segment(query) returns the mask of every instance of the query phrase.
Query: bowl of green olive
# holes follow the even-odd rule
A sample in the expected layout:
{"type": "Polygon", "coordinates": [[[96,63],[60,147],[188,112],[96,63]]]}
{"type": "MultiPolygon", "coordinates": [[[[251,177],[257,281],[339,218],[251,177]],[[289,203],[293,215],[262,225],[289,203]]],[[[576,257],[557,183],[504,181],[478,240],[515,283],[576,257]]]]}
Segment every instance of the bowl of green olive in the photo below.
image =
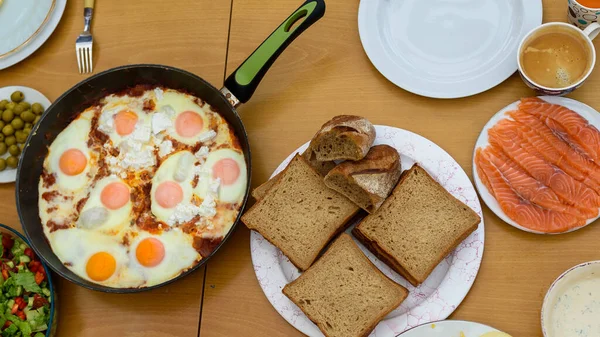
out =
{"type": "Polygon", "coordinates": [[[43,112],[50,106],[51,102],[41,93],[31,88],[20,86],[12,86],[0,88],[0,183],[7,183],[16,181],[18,161],[27,139],[33,127],[39,120],[43,112]]]}

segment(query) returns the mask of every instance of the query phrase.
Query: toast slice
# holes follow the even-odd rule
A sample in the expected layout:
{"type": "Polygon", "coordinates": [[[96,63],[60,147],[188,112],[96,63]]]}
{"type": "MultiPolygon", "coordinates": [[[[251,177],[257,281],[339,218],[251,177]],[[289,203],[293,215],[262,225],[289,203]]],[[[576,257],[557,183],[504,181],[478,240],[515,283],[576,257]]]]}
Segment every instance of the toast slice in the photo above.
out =
{"type": "Polygon", "coordinates": [[[359,160],[365,157],[370,147],[372,146],[376,136],[376,130],[370,121],[363,117],[351,115],[342,115],[334,117],[329,121],[324,124],[311,141],[310,145],[318,161],[349,160],[359,160]]]}
{"type": "Polygon", "coordinates": [[[438,183],[422,168],[416,164],[409,170],[404,172],[397,186],[378,211],[366,217],[354,228],[353,233],[366,247],[415,286],[423,282],[441,261],[446,256],[461,242],[477,228],[481,220],[479,216],[465,204],[455,198],[438,183]]]}
{"type": "Polygon", "coordinates": [[[359,208],[348,199],[325,186],[323,179],[306,161],[302,156],[296,155],[266,195],[242,216],[242,220],[249,229],[257,231],[286,255],[295,266],[302,270],[306,270],[315,260],[321,251],[334,236],[343,230],[348,221],[358,212],[359,208]]]}
{"type": "Polygon", "coordinates": [[[388,278],[372,264],[349,235],[344,233],[332,243],[330,247],[317,262],[297,279],[284,287],[282,292],[292,301],[318,326],[326,337],[366,337],[385,316],[400,305],[408,295],[408,290],[388,278]]]}
{"type": "MultiPolygon", "coordinates": [[[[310,147],[302,154],[302,155],[309,165],[311,165],[320,175],[325,176],[332,169],[337,165],[332,161],[321,162],[317,161],[315,156],[310,147]]],[[[252,197],[257,200],[262,199],[278,179],[281,174],[281,172],[276,175],[254,189],[251,193],[252,197]]]]}
{"type": "Polygon", "coordinates": [[[326,185],[344,195],[366,211],[372,213],[378,209],[389,195],[398,182],[401,172],[400,156],[396,149],[387,145],[376,145],[372,147],[364,158],[358,161],[345,161],[334,168],[326,175],[324,180],[326,185]]]}

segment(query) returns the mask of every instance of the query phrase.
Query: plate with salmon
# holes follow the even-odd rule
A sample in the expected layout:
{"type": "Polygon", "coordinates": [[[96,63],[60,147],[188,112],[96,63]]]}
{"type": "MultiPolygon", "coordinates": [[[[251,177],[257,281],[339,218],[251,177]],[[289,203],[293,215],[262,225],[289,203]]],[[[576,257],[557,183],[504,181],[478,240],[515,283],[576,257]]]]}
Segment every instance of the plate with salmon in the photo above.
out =
{"type": "Polygon", "coordinates": [[[473,159],[473,177],[481,197],[489,208],[504,221],[521,230],[541,234],[557,234],[570,232],[584,227],[598,218],[600,205],[600,115],[594,108],[572,99],[542,96],[522,99],[509,105],[493,116],[483,129],[476,143],[473,159]]]}

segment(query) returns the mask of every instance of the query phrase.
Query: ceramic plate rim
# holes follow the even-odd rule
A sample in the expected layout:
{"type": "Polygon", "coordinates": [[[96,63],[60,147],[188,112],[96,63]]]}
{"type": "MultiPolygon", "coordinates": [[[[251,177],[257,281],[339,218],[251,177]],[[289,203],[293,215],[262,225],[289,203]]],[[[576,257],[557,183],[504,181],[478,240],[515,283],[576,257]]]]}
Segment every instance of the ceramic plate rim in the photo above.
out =
{"type": "Polygon", "coordinates": [[[378,6],[383,0],[361,0],[359,6],[358,21],[359,35],[363,48],[372,64],[384,77],[397,86],[414,94],[432,98],[449,99],[467,97],[486,91],[505,81],[518,70],[517,59],[517,54],[520,41],[532,29],[542,24],[543,14],[543,7],[542,0],[518,0],[522,4],[523,24],[519,37],[502,61],[489,68],[486,76],[479,78],[472,78],[458,86],[454,83],[448,83],[438,90],[432,90],[421,87],[415,87],[411,82],[412,77],[408,77],[404,74],[397,74],[397,67],[390,56],[386,53],[384,44],[379,41],[381,37],[375,30],[375,25],[369,24],[370,20],[376,20],[377,14],[370,14],[371,6],[378,6]]]}
{"type": "MultiPolygon", "coordinates": [[[[461,189],[470,197],[474,197],[472,202],[476,207],[472,209],[482,218],[477,230],[468,237],[476,236],[481,243],[475,259],[476,263],[464,264],[469,271],[464,271],[464,274],[473,274],[471,279],[457,281],[462,288],[452,290],[453,295],[459,294],[455,301],[443,303],[443,309],[438,316],[424,319],[438,320],[447,318],[462,302],[470,290],[475,281],[482,262],[485,245],[485,231],[481,205],[472,182],[459,164],[447,152],[437,145],[424,137],[404,129],[381,125],[375,125],[378,135],[385,134],[385,130],[392,130],[405,135],[409,135],[427,144],[430,152],[435,151],[435,156],[442,156],[444,160],[449,161],[453,166],[458,168],[457,173],[469,182],[468,186],[462,185],[461,189]]],[[[317,326],[307,326],[303,324],[295,325],[287,307],[283,308],[277,302],[279,298],[269,296],[267,289],[276,287],[280,290],[284,285],[268,282],[262,282],[258,275],[259,267],[263,264],[262,259],[256,252],[260,249],[265,249],[258,246],[258,240],[263,240],[264,244],[268,244],[270,248],[281,252],[256,232],[251,230],[250,246],[252,262],[259,284],[265,295],[276,311],[291,325],[303,333],[311,336],[309,329],[317,326]]],[[[378,326],[383,322],[399,320],[407,318],[409,313],[416,310],[437,307],[442,303],[441,296],[431,302],[423,301],[406,313],[390,319],[384,319],[378,326]]],[[[271,176],[275,175],[281,171],[293,157],[297,153],[304,151],[308,147],[309,141],[291,153],[278,167],[271,176]]],[[[269,275],[270,279],[276,278],[275,282],[282,277],[286,279],[280,264],[276,262],[269,264],[277,267],[275,268],[268,267],[270,271],[269,275]],[[278,275],[273,276],[276,271],[278,275]]],[[[448,276],[451,269],[448,269],[437,289],[449,286],[448,276]]],[[[393,332],[390,336],[395,336],[413,327],[409,322],[403,331],[394,331],[388,327],[388,331],[393,332]]],[[[443,171],[431,172],[434,177],[440,175],[443,171]]],[[[449,268],[459,268],[453,264],[449,268]]],[[[435,291],[428,298],[432,298],[435,291]]],[[[457,260],[455,255],[453,261],[457,260]]],[[[296,306],[290,301],[291,305],[296,306]]]]}
{"type": "MultiPolygon", "coordinates": [[[[5,87],[0,87],[0,92],[6,91],[10,93],[17,90],[24,92],[26,99],[28,95],[33,94],[38,96],[44,100],[36,101],[44,106],[44,109],[48,109],[51,104],[50,100],[44,95],[40,92],[32,88],[24,86],[7,86],[5,87]]],[[[16,181],[17,173],[17,168],[13,169],[8,169],[8,168],[4,171],[0,172],[0,184],[11,183],[16,181]]],[[[0,97],[0,100],[6,98],[0,97]]],[[[29,101],[29,99],[26,100],[29,101]]],[[[1,157],[5,156],[0,156],[1,157]]]]}
{"type": "Polygon", "coordinates": [[[0,70],[10,67],[22,61],[33,54],[38,49],[43,45],[52,34],[60,22],[66,6],[67,0],[56,0],[54,7],[50,14],[50,16],[35,36],[19,49],[4,57],[0,58],[0,70]]]}
{"type": "Polygon", "coordinates": [[[17,52],[28,44],[42,31],[46,24],[50,19],[55,8],[57,0],[48,0],[52,2],[51,3],[50,7],[43,20],[32,34],[24,41],[19,45],[3,54],[0,54],[0,59],[7,57],[17,52]]]}
{"type": "MultiPolygon", "coordinates": [[[[516,109],[519,101],[515,101],[497,112],[487,122],[480,133],[475,144],[473,152],[472,161],[473,179],[480,197],[491,211],[503,221],[516,228],[530,233],[548,235],[557,235],[569,233],[584,228],[599,218],[600,215],[592,219],[589,219],[584,226],[579,227],[560,233],[549,233],[532,230],[522,226],[508,217],[500,207],[496,199],[492,196],[484,185],[476,169],[475,154],[477,149],[489,145],[487,131],[495,125],[500,120],[505,118],[505,113],[516,109]]],[[[573,99],[564,97],[542,96],[537,96],[550,103],[563,105],[576,112],[589,121],[595,126],[600,129],[600,117],[593,117],[599,115],[595,109],[586,104],[573,99]],[[592,118],[588,118],[590,115],[592,118]]]]}
{"type": "MultiPolygon", "coordinates": [[[[403,337],[407,336],[412,333],[432,324],[438,325],[442,326],[447,324],[454,325],[473,325],[490,330],[483,333],[494,332],[503,332],[499,330],[486,324],[471,321],[463,320],[456,320],[450,319],[452,320],[444,320],[434,321],[422,324],[409,329],[397,336],[398,337],[403,337]]],[[[479,337],[478,335],[473,337],[479,337]]]]}

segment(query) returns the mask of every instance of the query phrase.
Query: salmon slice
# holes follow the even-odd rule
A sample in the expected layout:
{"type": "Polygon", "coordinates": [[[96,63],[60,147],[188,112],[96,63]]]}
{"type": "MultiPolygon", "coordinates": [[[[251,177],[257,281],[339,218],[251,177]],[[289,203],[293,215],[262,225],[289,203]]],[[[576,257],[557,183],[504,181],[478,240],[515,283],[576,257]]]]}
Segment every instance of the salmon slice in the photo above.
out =
{"type": "Polygon", "coordinates": [[[550,188],[564,200],[580,209],[597,214],[600,203],[600,197],[593,190],[582,183],[576,180],[558,168],[548,163],[544,159],[533,154],[509,137],[493,128],[488,131],[490,144],[500,148],[515,162],[533,177],[550,188]]]}
{"type": "Polygon", "coordinates": [[[576,208],[562,203],[558,195],[551,189],[532,177],[524,171],[498,148],[491,146],[480,152],[481,156],[492,164],[502,175],[510,187],[522,198],[549,210],[568,214],[584,220],[594,216],[593,212],[585,214],[576,208]]]}
{"type": "Polygon", "coordinates": [[[529,127],[548,142],[551,145],[573,166],[577,168],[585,175],[600,185],[600,167],[596,164],[588,157],[582,154],[570,146],[560,138],[547,126],[540,120],[534,116],[520,111],[514,111],[509,113],[509,116],[515,120],[529,127]]]}
{"type": "Polygon", "coordinates": [[[593,189],[596,193],[600,193],[600,184],[594,181],[581,171],[566,160],[563,155],[556,150],[553,146],[542,137],[530,128],[518,122],[510,120],[501,120],[495,127],[499,132],[503,133],[509,137],[513,137],[514,141],[518,142],[531,153],[540,157],[559,168],[569,175],[593,189]]]}
{"type": "Polygon", "coordinates": [[[536,205],[520,197],[506,182],[498,169],[482,156],[481,149],[477,149],[475,160],[479,175],[483,175],[490,185],[487,189],[490,189],[506,215],[521,226],[535,231],[547,233],[558,233],[567,231],[585,225],[585,221],[564,213],[552,211],[536,205]]]}
{"type": "Polygon", "coordinates": [[[593,126],[584,118],[575,112],[563,106],[549,103],[542,100],[536,97],[531,98],[524,98],[519,105],[519,109],[530,114],[538,116],[544,122],[549,119],[554,121],[564,128],[570,139],[585,151],[588,156],[596,162],[600,164],[600,131],[593,126]]]}

